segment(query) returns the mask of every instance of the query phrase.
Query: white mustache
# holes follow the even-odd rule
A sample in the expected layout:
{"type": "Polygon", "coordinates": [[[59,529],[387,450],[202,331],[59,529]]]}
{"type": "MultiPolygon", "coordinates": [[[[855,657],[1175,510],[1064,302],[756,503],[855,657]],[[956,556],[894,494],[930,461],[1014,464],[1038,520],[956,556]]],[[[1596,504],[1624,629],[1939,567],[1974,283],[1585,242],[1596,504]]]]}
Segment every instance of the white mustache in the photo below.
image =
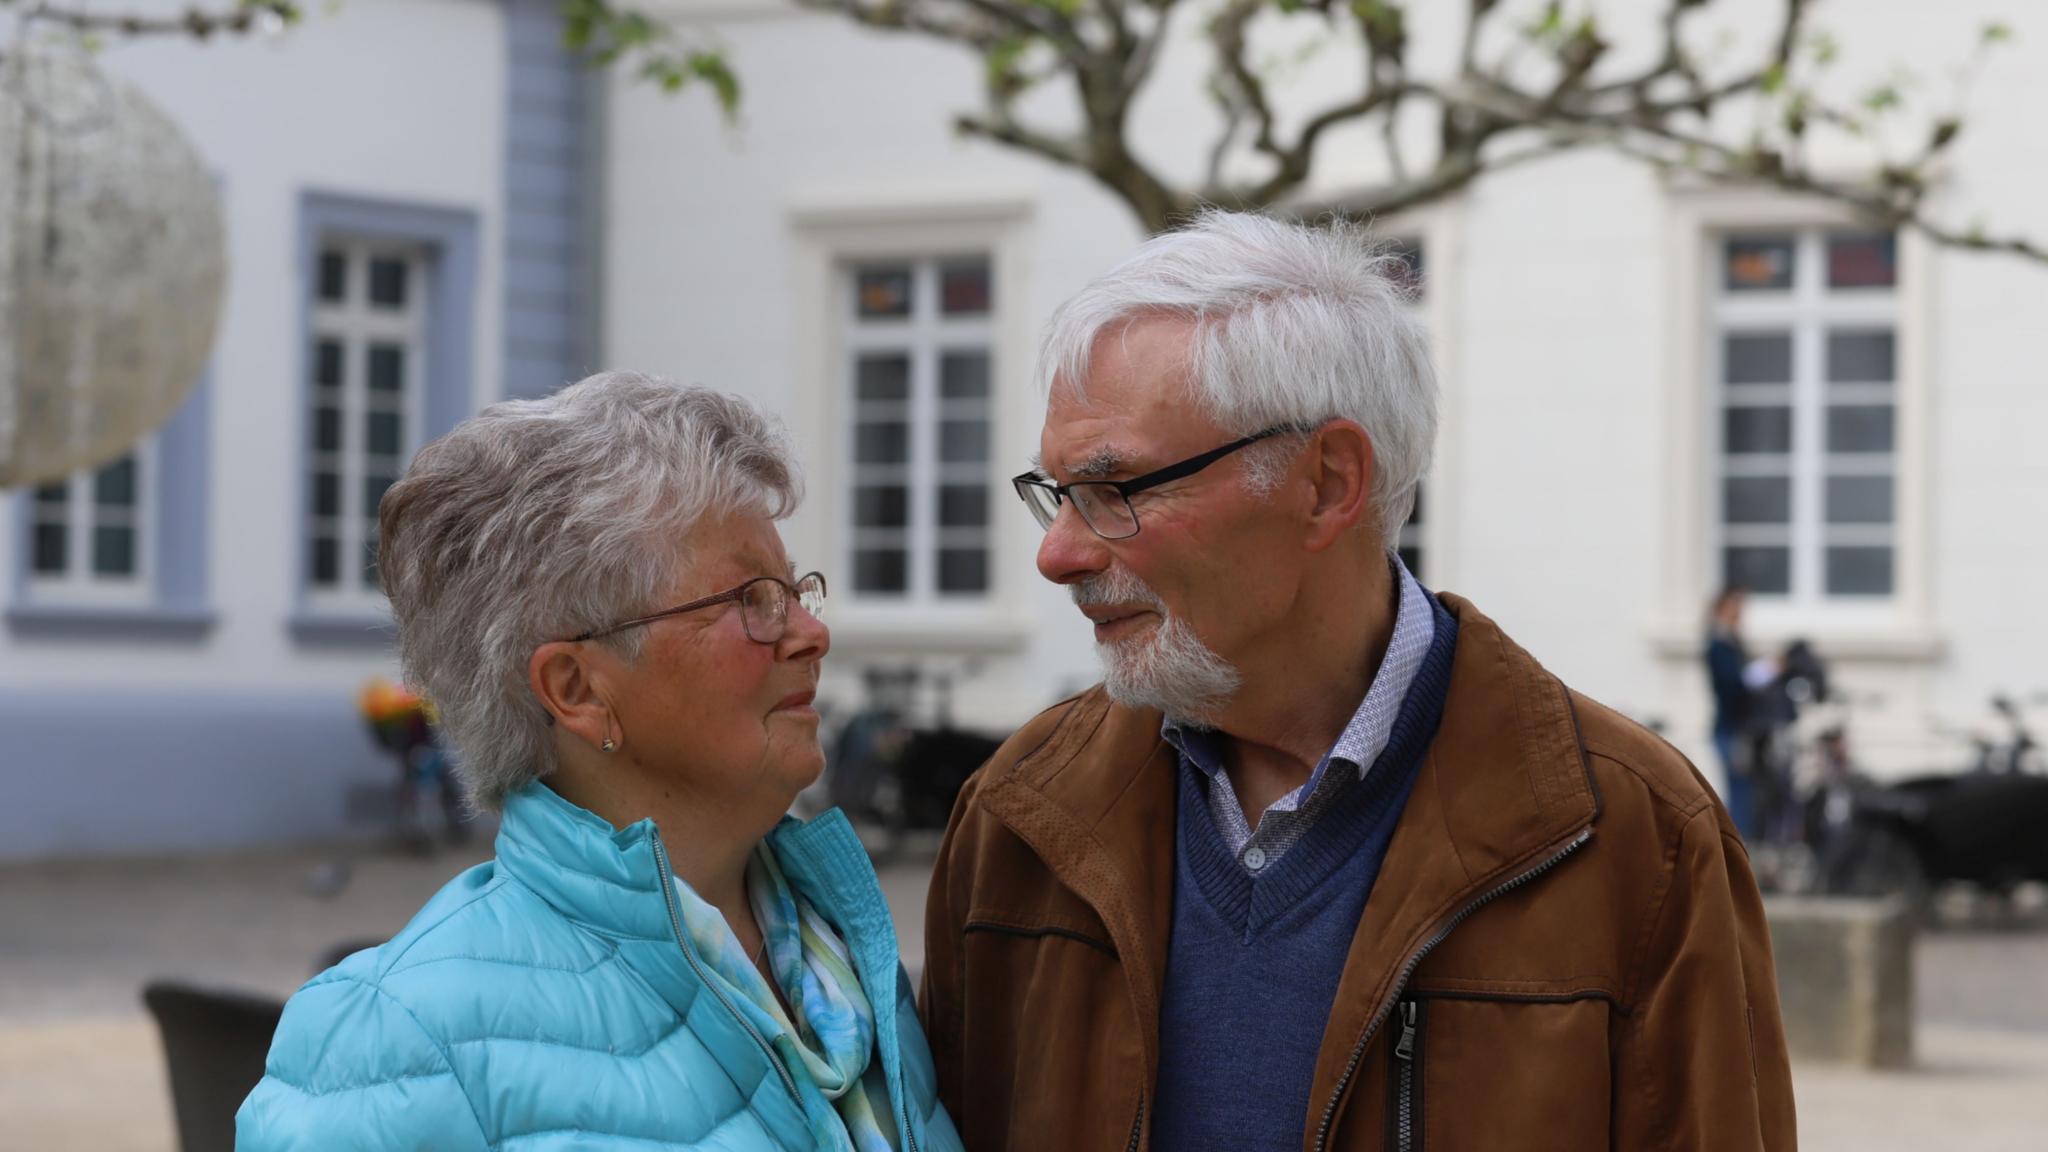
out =
{"type": "Polygon", "coordinates": [[[1111,568],[1100,574],[1069,585],[1070,594],[1077,606],[1104,605],[1138,605],[1158,610],[1164,615],[1165,605],[1157,593],[1127,569],[1111,568]]]}

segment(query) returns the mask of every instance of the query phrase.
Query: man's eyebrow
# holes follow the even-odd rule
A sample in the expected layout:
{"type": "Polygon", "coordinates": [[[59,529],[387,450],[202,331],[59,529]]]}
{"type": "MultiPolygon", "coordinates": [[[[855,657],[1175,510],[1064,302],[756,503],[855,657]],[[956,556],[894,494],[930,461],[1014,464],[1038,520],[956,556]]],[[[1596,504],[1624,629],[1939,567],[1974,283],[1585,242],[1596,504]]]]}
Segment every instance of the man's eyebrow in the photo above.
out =
{"type": "Polygon", "coordinates": [[[1072,472],[1078,478],[1099,478],[1113,474],[1124,467],[1125,455],[1115,447],[1105,446],[1096,450],[1073,467],[1072,472]]]}
{"type": "MultiPolygon", "coordinates": [[[[1124,468],[1126,457],[1122,451],[1113,447],[1100,447],[1071,469],[1071,474],[1078,479],[1095,479],[1110,475],[1124,468]]],[[[1032,470],[1040,476],[1050,478],[1051,474],[1046,467],[1041,453],[1034,452],[1029,458],[1032,470]]]]}

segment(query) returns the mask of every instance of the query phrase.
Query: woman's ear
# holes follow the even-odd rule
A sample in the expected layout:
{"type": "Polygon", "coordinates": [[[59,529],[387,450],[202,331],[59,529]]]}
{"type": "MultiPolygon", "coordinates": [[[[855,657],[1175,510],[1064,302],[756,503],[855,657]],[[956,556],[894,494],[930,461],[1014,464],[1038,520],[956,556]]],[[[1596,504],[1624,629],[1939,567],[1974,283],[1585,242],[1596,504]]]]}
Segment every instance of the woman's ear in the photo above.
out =
{"type": "Polygon", "coordinates": [[[620,740],[616,718],[599,682],[602,672],[594,666],[602,650],[579,641],[558,641],[541,644],[529,658],[529,686],[550,717],[551,724],[598,749],[609,750],[606,745],[620,740]]]}

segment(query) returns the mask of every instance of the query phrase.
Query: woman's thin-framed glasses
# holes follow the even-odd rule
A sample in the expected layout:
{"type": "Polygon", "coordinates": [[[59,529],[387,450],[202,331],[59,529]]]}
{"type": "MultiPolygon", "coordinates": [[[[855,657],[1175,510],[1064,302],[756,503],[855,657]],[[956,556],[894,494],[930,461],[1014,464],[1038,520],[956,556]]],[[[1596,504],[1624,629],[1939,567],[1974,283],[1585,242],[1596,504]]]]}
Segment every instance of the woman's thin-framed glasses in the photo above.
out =
{"type": "Polygon", "coordinates": [[[1011,483],[1042,529],[1050,529],[1062,503],[1071,501],[1091,530],[1104,539],[1122,539],[1137,535],[1140,521],[1128,497],[1166,483],[1194,475],[1227,456],[1250,445],[1283,433],[1302,431],[1294,425],[1279,425],[1257,432],[1217,448],[1127,480],[1111,481],[1080,481],[1060,485],[1034,470],[1015,477],[1011,483]]]}
{"type": "Polygon", "coordinates": [[[798,578],[794,583],[772,576],[756,577],[728,590],[681,605],[580,634],[573,641],[591,640],[658,620],[729,602],[740,604],[743,627],[750,640],[764,644],[778,643],[786,633],[790,599],[795,598],[805,611],[815,617],[822,615],[827,592],[826,580],[822,573],[814,571],[798,578]]]}

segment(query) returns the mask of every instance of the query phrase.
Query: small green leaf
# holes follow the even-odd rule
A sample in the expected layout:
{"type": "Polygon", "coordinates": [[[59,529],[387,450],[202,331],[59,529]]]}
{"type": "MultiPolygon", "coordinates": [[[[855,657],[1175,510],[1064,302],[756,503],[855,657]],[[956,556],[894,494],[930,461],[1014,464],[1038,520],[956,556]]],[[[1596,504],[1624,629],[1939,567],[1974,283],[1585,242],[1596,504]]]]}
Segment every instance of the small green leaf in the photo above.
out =
{"type": "Polygon", "coordinates": [[[1816,63],[1823,67],[1830,65],[1836,61],[1839,56],[1839,44],[1831,34],[1823,31],[1815,31],[1809,38],[1809,45],[1816,63]]]}
{"type": "Polygon", "coordinates": [[[1883,85],[1866,94],[1862,99],[1861,104],[1873,114],[1881,114],[1899,108],[1902,102],[1901,94],[1895,86],[1883,85]]]}
{"type": "Polygon", "coordinates": [[[1775,95],[1783,88],[1786,78],[1786,71],[1782,64],[1774,63],[1763,72],[1760,83],[1762,90],[1766,95],[1775,95]]]}
{"type": "Polygon", "coordinates": [[[1981,42],[1986,45],[2007,42],[2013,39],[2013,31],[2010,26],[2002,22],[1995,21],[1985,24],[1981,31],[1981,42]]]}
{"type": "Polygon", "coordinates": [[[1931,134],[1928,147],[1929,151],[1937,151],[1950,145],[1960,133],[1962,126],[1960,120],[1951,117],[1942,119],[1936,122],[1931,134]]]}

